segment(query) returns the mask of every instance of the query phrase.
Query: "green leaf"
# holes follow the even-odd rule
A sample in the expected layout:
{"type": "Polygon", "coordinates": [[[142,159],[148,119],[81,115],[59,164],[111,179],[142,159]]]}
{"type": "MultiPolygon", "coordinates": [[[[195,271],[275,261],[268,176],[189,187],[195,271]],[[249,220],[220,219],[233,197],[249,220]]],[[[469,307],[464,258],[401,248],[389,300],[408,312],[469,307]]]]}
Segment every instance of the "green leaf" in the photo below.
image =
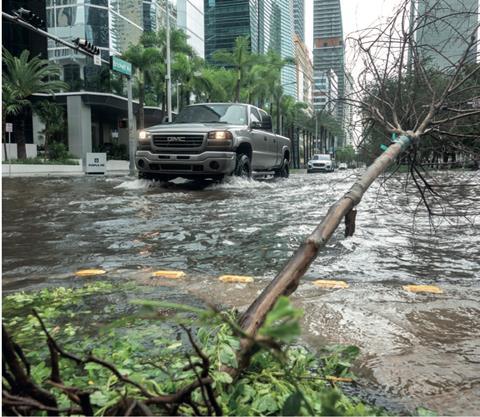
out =
{"type": "Polygon", "coordinates": [[[133,300],[130,304],[139,305],[151,308],[157,308],[174,309],[183,312],[188,312],[198,314],[202,314],[209,313],[209,310],[207,310],[187,305],[169,302],[163,301],[139,300],[133,300]]]}
{"type": "Polygon", "coordinates": [[[294,392],[287,398],[283,406],[282,411],[282,415],[285,416],[294,416],[299,415],[302,399],[302,395],[298,392],[294,392]]]}

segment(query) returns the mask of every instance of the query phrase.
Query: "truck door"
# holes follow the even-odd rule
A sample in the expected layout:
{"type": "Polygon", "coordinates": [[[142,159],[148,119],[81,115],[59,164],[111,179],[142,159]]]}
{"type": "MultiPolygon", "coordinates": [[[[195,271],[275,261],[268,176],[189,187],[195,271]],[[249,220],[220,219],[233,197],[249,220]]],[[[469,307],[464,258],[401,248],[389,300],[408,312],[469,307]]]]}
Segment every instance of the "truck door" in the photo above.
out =
{"type": "Polygon", "coordinates": [[[252,166],[253,170],[264,170],[268,168],[270,160],[269,138],[267,136],[268,132],[264,131],[258,127],[253,127],[252,124],[253,123],[257,125],[261,123],[261,118],[259,113],[257,109],[253,107],[250,107],[250,120],[252,144],[253,152],[252,162],[252,166]]]}
{"type": "Polygon", "coordinates": [[[264,111],[260,109],[259,111],[261,116],[262,120],[263,129],[267,137],[268,149],[268,168],[270,169],[280,164],[281,162],[279,156],[278,157],[279,151],[278,147],[279,145],[279,141],[276,135],[272,131],[272,121],[270,116],[264,111]]]}

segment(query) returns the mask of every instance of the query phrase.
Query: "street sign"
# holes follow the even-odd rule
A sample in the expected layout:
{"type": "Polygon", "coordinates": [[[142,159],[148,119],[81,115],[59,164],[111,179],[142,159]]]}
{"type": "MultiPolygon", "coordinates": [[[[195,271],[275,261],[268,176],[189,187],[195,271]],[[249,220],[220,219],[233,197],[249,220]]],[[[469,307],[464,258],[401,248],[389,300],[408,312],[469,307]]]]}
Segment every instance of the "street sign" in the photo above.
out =
{"type": "Polygon", "coordinates": [[[93,57],[94,65],[100,66],[102,65],[101,56],[99,53],[98,55],[94,55],[93,57]]]}
{"type": "Polygon", "coordinates": [[[8,133],[12,133],[13,131],[13,124],[11,123],[6,123],[5,126],[5,131],[8,133]]]}
{"type": "Polygon", "coordinates": [[[131,63],[128,62],[121,59],[116,56],[110,56],[110,60],[111,68],[114,71],[118,72],[127,76],[131,77],[132,73],[132,67],[131,63]]]}
{"type": "Polygon", "coordinates": [[[104,174],[106,170],[106,153],[86,153],[86,161],[85,172],[88,174],[104,174]]]}

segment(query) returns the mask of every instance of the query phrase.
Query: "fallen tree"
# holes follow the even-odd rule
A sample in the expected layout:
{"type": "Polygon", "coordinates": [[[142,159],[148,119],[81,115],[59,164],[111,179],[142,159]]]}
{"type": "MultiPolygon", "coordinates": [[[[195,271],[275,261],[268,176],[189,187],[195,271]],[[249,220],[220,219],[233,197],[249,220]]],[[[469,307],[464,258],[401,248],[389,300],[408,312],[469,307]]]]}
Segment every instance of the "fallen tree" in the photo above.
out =
{"type": "MultiPolygon", "coordinates": [[[[266,346],[279,352],[279,345],[272,339],[258,334],[261,327],[281,296],[289,296],[297,289],[299,281],[343,220],[347,218],[352,230],[351,214],[373,182],[398,159],[406,156],[410,163],[410,173],[416,178],[421,197],[428,208],[425,192],[434,192],[416,162],[416,154],[426,138],[435,133],[455,128],[461,120],[478,118],[480,110],[468,104],[480,96],[478,84],[466,85],[480,73],[480,65],[470,63],[470,57],[479,44],[475,36],[478,24],[470,34],[455,32],[464,42],[465,49],[459,58],[441,70],[444,76],[438,86],[433,86],[428,72],[432,49],[427,60],[424,54],[425,45],[421,44],[416,34],[433,23],[421,15],[411,18],[411,1],[406,0],[383,28],[372,28],[365,34],[355,39],[356,46],[365,66],[358,79],[358,90],[344,100],[358,107],[362,116],[361,122],[367,132],[373,126],[382,130],[387,138],[388,147],[342,197],[331,207],[321,222],[302,244],[282,270],[253,302],[237,323],[230,323],[232,330],[240,339],[236,366],[225,364],[231,376],[238,378],[248,366],[259,346],[266,346]],[[428,92],[419,99],[418,92],[421,88],[428,92]],[[462,101],[456,100],[461,91],[462,101]],[[395,135],[396,139],[390,140],[389,135],[395,135]]],[[[60,356],[81,364],[94,362],[107,368],[123,383],[137,387],[144,400],[125,398],[125,403],[110,412],[115,413],[150,415],[151,411],[147,406],[161,404],[168,414],[177,414],[180,404],[190,404],[192,392],[200,390],[208,414],[221,414],[222,410],[215,405],[210,363],[196,345],[194,338],[189,334],[190,341],[200,361],[188,365],[198,379],[174,394],[153,394],[147,389],[122,375],[112,364],[91,356],[80,358],[64,352],[51,336],[46,327],[42,325],[49,344],[52,360],[51,378],[63,392],[67,392],[78,408],[60,411],[49,395],[36,386],[22,367],[29,368],[22,359],[21,349],[15,347],[8,334],[4,338],[4,357],[7,361],[3,374],[9,386],[4,395],[8,405],[16,410],[24,408],[55,412],[82,412],[89,415],[90,410],[83,394],[74,388],[63,386],[59,381],[56,362],[60,356]]],[[[437,19],[447,22],[450,15],[459,13],[453,10],[437,19]]],[[[433,48],[434,52],[445,58],[444,51],[433,48]]],[[[194,414],[200,414],[195,404],[192,408],[194,414]]],[[[463,138],[467,141],[473,140],[469,134],[463,138]]]]}

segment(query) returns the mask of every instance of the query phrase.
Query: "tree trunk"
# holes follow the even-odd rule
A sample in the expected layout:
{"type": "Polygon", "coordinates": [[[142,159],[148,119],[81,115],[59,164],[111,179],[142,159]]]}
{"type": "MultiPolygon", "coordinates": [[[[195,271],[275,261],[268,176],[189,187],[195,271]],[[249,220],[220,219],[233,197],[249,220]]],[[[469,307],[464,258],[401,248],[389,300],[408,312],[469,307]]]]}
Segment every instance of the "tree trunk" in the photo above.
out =
{"type": "Polygon", "coordinates": [[[380,174],[384,172],[411,143],[411,138],[403,136],[380,156],[374,162],[365,173],[335,204],[331,206],[327,214],[313,232],[303,243],[291,258],[283,269],[270,283],[250,306],[240,319],[241,329],[250,337],[242,339],[238,356],[239,370],[245,369],[249,362],[254,344],[253,339],[264,321],[267,314],[273,307],[279,297],[283,295],[288,296],[295,291],[301,278],[318,255],[319,251],[324,248],[326,244],[343,219],[355,206],[359,204],[365,192],[380,174]]]}

